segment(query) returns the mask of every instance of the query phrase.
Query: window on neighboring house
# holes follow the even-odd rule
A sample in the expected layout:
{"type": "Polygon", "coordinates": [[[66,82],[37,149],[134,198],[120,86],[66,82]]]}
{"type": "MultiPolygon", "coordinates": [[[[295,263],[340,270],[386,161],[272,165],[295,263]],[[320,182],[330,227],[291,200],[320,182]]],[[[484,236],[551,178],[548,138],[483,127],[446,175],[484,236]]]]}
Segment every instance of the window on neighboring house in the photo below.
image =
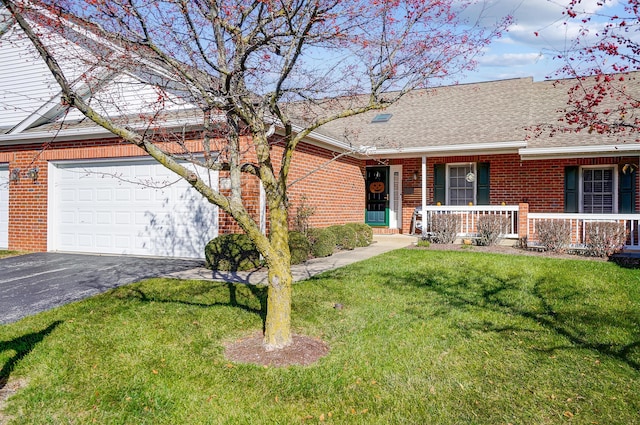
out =
{"type": "Polygon", "coordinates": [[[583,212],[588,213],[610,213],[614,212],[614,170],[611,168],[584,168],[582,175],[582,190],[583,212]]]}
{"type": "Polygon", "coordinates": [[[434,164],[434,196],[433,203],[440,203],[443,205],[467,205],[472,202],[475,205],[488,205],[490,201],[489,172],[489,163],[467,163],[463,164],[434,164]]]}

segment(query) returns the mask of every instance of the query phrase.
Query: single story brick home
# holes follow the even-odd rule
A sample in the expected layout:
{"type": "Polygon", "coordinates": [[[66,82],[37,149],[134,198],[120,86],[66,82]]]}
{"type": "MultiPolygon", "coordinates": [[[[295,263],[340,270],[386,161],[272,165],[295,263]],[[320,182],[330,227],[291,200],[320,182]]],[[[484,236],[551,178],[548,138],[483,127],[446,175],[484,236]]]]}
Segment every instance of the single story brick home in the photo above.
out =
{"type": "MultiPolygon", "coordinates": [[[[309,220],[314,228],[350,222],[365,222],[382,234],[413,234],[428,226],[431,214],[449,213],[463,216],[460,235],[473,234],[479,215],[500,213],[510,219],[507,237],[535,239],[535,227],[538,220],[563,219],[572,222],[575,243],[584,242],[584,223],[591,221],[623,221],[629,230],[628,249],[638,248],[638,173],[640,146],[634,141],[584,132],[536,136],[536,126],[557,123],[566,104],[569,81],[534,82],[530,77],[507,80],[449,86],[411,92],[388,109],[330,123],[311,134],[295,153],[290,178],[291,220],[302,203],[314,211],[309,220]]],[[[124,143],[72,110],[67,113],[60,103],[60,93],[47,69],[26,40],[12,36],[14,29],[7,20],[0,29],[0,248],[31,251],[52,251],[201,258],[205,243],[219,234],[239,231],[233,221],[138,148],[124,143]]],[[[86,91],[97,98],[117,99],[118,108],[104,113],[127,115],[152,107],[157,96],[142,74],[129,69],[110,74],[101,84],[86,91]]],[[[267,228],[268,215],[258,179],[248,176],[242,191],[251,213],[267,228]]],[[[181,105],[167,115],[165,130],[198,135],[197,121],[181,105]]],[[[201,169],[222,192],[228,183],[225,174],[201,169]]],[[[274,158],[278,156],[278,128],[272,137],[274,158]]]]}

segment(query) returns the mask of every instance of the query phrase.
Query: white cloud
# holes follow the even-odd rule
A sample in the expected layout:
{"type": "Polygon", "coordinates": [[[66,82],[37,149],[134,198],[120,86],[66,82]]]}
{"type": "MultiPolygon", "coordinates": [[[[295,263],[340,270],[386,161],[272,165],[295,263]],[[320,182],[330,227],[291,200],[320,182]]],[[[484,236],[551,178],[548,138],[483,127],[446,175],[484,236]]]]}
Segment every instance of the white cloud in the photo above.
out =
{"type": "Polygon", "coordinates": [[[531,65],[536,63],[545,56],[540,53],[506,53],[502,54],[489,54],[482,57],[479,60],[480,65],[485,66],[493,66],[510,67],[531,65]]]}
{"type": "Polygon", "coordinates": [[[592,36],[602,29],[607,20],[606,15],[618,13],[622,8],[620,0],[607,0],[603,6],[601,0],[582,0],[577,10],[592,18],[586,25],[579,19],[568,20],[565,11],[570,0],[480,0],[479,3],[464,14],[472,21],[481,14],[481,24],[489,26],[508,14],[513,17],[513,23],[500,39],[493,42],[485,51],[485,56],[479,58],[479,68],[474,79],[470,74],[471,80],[484,79],[495,79],[505,77],[533,76],[537,80],[553,75],[562,65],[559,61],[553,60],[554,54],[571,47],[585,25],[592,36]]]}

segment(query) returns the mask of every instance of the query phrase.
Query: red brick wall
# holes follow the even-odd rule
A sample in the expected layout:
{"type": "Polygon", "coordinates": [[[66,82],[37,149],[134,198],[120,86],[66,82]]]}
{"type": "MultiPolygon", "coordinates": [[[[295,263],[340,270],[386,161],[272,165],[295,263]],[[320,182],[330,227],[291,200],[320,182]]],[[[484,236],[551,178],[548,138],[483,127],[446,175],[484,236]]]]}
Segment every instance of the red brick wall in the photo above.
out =
{"type": "Polygon", "coordinates": [[[352,222],[364,222],[365,200],[365,182],[363,162],[346,156],[334,160],[337,153],[307,144],[300,144],[294,154],[289,177],[289,210],[291,227],[303,197],[305,205],[314,209],[314,213],[310,218],[311,227],[325,227],[335,224],[342,224],[352,222]]]}
{"type": "MultiPolygon", "coordinates": [[[[20,180],[9,184],[9,248],[18,250],[43,251],[47,250],[48,161],[127,157],[147,155],[136,146],[113,140],[62,142],[48,145],[25,145],[0,147],[0,163],[9,163],[9,169],[20,168],[20,180]],[[39,167],[39,178],[34,182],[26,176],[27,169],[39,167]]],[[[302,143],[294,154],[289,182],[303,178],[291,187],[289,196],[290,204],[290,217],[292,225],[298,207],[304,195],[306,205],[316,209],[309,222],[315,227],[322,227],[337,223],[362,222],[364,218],[364,180],[360,161],[345,156],[333,161],[337,153],[302,143]],[[312,169],[316,171],[306,176],[312,169]]],[[[242,187],[245,205],[254,219],[259,221],[259,179],[248,175],[243,177],[242,187]]],[[[220,233],[240,232],[239,226],[225,212],[220,212],[220,233]]],[[[275,167],[278,166],[282,149],[276,145],[272,149],[275,167]]],[[[247,160],[251,160],[252,154],[250,148],[244,152],[247,160]]],[[[227,176],[221,172],[221,178],[227,176]]],[[[246,147],[250,140],[245,140],[246,147]]]]}
{"type": "MultiPolygon", "coordinates": [[[[347,156],[336,158],[340,152],[335,152],[306,143],[301,143],[293,154],[288,180],[289,220],[289,227],[293,229],[297,212],[302,203],[314,211],[309,220],[310,227],[326,227],[330,225],[364,221],[364,212],[365,204],[363,162],[347,156]]],[[[259,196],[260,184],[257,177],[246,175],[243,179],[243,200],[252,214],[254,220],[259,221],[259,196]]],[[[223,212],[220,212],[220,233],[235,233],[241,231],[233,219],[223,212]]],[[[271,151],[272,161],[277,174],[281,163],[282,146],[274,142],[271,151]]],[[[251,162],[256,161],[252,149],[246,149],[244,161],[251,162]]]]}

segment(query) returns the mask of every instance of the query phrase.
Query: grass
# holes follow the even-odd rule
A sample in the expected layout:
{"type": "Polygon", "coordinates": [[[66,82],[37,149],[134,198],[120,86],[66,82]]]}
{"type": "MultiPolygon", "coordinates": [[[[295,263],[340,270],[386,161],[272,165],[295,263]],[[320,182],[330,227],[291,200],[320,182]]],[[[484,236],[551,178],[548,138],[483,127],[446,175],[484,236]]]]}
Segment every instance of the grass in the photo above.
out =
{"type": "Polygon", "coordinates": [[[20,255],[24,254],[24,252],[18,251],[4,250],[0,250],[0,258],[4,258],[13,256],[20,255]]]}
{"type": "Polygon", "coordinates": [[[296,332],[322,338],[332,347],[329,355],[310,367],[273,368],[229,363],[223,356],[223,343],[260,329],[262,322],[260,299],[245,287],[209,282],[152,279],[0,327],[0,381],[23,381],[27,385],[8,400],[4,413],[18,424],[281,424],[306,423],[393,424],[638,424],[640,411],[640,274],[610,263],[484,254],[471,251],[449,252],[400,250],[299,283],[294,288],[293,319],[296,332]],[[345,306],[341,311],[332,307],[337,301],[345,306]]]}

